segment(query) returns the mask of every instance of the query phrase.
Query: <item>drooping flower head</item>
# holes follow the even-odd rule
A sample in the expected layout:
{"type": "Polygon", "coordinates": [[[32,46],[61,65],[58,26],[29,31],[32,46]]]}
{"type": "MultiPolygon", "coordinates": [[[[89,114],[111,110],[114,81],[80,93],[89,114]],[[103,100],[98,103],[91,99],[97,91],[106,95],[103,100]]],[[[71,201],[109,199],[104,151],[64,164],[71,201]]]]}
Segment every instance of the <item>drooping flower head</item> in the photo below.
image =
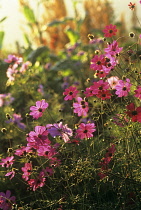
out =
{"type": "Polygon", "coordinates": [[[42,117],[43,113],[46,109],[48,107],[48,103],[46,102],[45,102],[44,98],[43,100],[39,101],[36,102],[36,106],[31,106],[30,109],[31,110],[30,115],[33,116],[34,119],[39,119],[37,118],[42,117]]]}
{"type": "Polygon", "coordinates": [[[107,25],[104,29],[103,31],[104,33],[105,38],[106,37],[110,37],[115,36],[117,31],[116,26],[116,25],[109,24],[111,25],[107,25]]]}

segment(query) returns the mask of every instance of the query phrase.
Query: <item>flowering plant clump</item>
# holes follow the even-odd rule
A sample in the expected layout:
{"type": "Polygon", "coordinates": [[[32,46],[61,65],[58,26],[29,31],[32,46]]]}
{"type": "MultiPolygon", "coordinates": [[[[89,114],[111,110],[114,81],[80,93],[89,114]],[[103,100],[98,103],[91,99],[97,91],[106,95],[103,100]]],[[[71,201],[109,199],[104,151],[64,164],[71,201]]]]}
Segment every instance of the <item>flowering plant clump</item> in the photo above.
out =
{"type": "MultiPolygon", "coordinates": [[[[10,54],[3,62],[6,66],[5,75],[5,89],[3,88],[0,94],[0,101],[1,125],[0,140],[1,144],[0,151],[0,209],[8,210],[13,209],[33,209],[66,210],[75,209],[79,210],[94,209],[141,209],[141,136],[141,107],[140,103],[141,97],[141,74],[140,67],[141,63],[140,40],[139,29],[129,34],[125,30],[125,36],[118,37],[119,31],[119,25],[107,24],[101,33],[104,37],[95,37],[89,34],[90,42],[85,44],[77,38],[79,33],[71,30],[66,32],[71,42],[65,48],[56,55],[47,47],[40,48],[32,52],[27,56],[28,51],[19,56],[10,54]]],[[[136,5],[131,2],[126,6],[134,11],[136,5]]],[[[53,24],[62,24],[61,21],[53,24]]],[[[62,23],[66,23],[67,19],[62,23]]]]}

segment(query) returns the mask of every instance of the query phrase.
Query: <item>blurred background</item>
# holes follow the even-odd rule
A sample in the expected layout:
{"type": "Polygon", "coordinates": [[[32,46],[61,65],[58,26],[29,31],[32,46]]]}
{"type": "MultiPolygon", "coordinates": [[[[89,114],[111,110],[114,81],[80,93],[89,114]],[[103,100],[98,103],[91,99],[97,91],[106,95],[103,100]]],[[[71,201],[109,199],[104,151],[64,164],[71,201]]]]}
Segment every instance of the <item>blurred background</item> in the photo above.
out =
{"type": "Polygon", "coordinates": [[[138,20],[132,17],[134,11],[135,12],[140,20],[141,16],[141,5],[138,0],[134,0],[133,4],[136,3],[136,9],[135,11],[130,10],[128,6],[131,0],[62,0],[0,0],[0,45],[1,49],[8,51],[16,51],[20,54],[21,48],[26,48],[30,47],[35,48],[41,45],[46,45],[53,49],[59,49],[63,47],[68,41],[69,30],[73,30],[81,35],[81,40],[85,42],[87,41],[87,35],[90,33],[97,33],[104,28],[107,24],[111,23],[116,24],[119,28],[119,35],[122,35],[122,32],[129,31],[133,29],[133,27],[139,27],[138,20]]]}

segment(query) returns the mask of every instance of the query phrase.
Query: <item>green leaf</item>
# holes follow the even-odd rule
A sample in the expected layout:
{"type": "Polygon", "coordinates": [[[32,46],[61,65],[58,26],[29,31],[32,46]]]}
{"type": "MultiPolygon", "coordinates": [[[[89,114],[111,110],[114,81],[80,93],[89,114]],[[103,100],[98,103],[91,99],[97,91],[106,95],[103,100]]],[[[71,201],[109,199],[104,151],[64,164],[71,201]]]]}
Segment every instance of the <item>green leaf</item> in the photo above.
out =
{"type": "Polygon", "coordinates": [[[33,10],[28,7],[29,6],[24,6],[23,11],[26,18],[30,23],[36,23],[36,20],[33,10]]]}
{"type": "Polygon", "coordinates": [[[43,52],[48,51],[48,48],[45,46],[41,46],[43,47],[40,47],[33,51],[29,54],[27,59],[33,63],[31,64],[35,64],[35,63],[37,59],[43,52]]]}
{"type": "Polygon", "coordinates": [[[6,19],[8,18],[6,16],[0,20],[0,24],[1,23],[6,19]]]}
{"type": "Polygon", "coordinates": [[[57,26],[63,24],[64,24],[68,21],[72,21],[74,19],[70,17],[66,17],[60,20],[56,20],[52,21],[46,25],[49,27],[51,27],[54,26],[52,27],[57,26]]]}
{"type": "Polygon", "coordinates": [[[70,28],[67,27],[64,32],[66,33],[69,39],[71,44],[75,44],[78,40],[79,38],[79,36],[78,32],[75,31],[69,27],[70,28]]]}
{"type": "Polygon", "coordinates": [[[2,47],[3,41],[5,33],[3,32],[5,31],[0,31],[0,50],[2,47]]]}
{"type": "Polygon", "coordinates": [[[57,26],[63,23],[64,22],[57,20],[53,20],[55,21],[51,21],[51,22],[47,24],[48,27],[57,26]]]}
{"type": "Polygon", "coordinates": [[[31,46],[31,42],[28,35],[25,33],[23,34],[25,42],[29,45],[27,46],[31,46]]]}

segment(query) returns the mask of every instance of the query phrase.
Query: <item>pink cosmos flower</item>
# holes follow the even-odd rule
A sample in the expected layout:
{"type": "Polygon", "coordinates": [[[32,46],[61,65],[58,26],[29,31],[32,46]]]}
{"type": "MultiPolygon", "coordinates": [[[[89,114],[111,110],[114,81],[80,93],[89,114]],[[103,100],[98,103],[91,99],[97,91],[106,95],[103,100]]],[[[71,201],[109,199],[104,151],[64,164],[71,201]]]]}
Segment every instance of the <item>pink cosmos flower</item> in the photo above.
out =
{"type": "Polygon", "coordinates": [[[17,149],[16,149],[14,154],[18,156],[22,156],[28,154],[26,153],[32,152],[31,147],[27,147],[23,146],[21,148],[17,149]]]}
{"type": "Polygon", "coordinates": [[[27,62],[23,63],[19,70],[19,72],[24,73],[28,68],[28,67],[32,65],[30,61],[25,61],[27,62]]]}
{"type": "Polygon", "coordinates": [[[102,70],[104,65],[105,65],[105,56],[103,55],[95,55],[93,59],[92,58],[90,68],[96,71],[97,70],[102,70]]]}
{"type": "Polygon", "coordinates": [[[38,156],[42,156],[47,157],[50,159],[51,158],[58,153],[57,152],[55,149],[56,148],[52,148],[54,147],[47,145],[49,146],[40,146],[37,150],[38,156]]]}
{"type": "Polygon", "coordinates": [[[96,127],[94,123],[90,123],[86,124],[82,123],[78,126],[80,127],[76,130],[77,134],[77,137],[81,139],[87,139],[93,137],[93,132],[97,131],[96,130],[95,127],[96,127]]]}
{"type": "Polygon", "coordinates": [[[77,113],[79,117],[80,116],[87,116],[88,110],[89,112],[88,102],[87,102],[80,97],[77,97],[77,103],[73,103],[74,113],[77,113]]]}
{"type": "Polygon", "coordinates": [[[48,107],[48,103],[45,102],[45,100],[40,100],[42,101],[37,101],[36,104],[36,106],[31,106],[30,109],[32,112],[30,112],[30,115],[33,116],[34,119],[39,119],[37,118],[42,117],[43,113],[46,109],[48,107]]]}
{"type": "Polygon", "coordinates": [[[106,52],[106,53],[112,55],[110,56],[115,56],[115,55],[120,53],[122,51],[123,47],[120,47],[119,49],[117,41],[114,41],[110,44],[108,44],[108,47],[103,50],[106,52]]]}
{"type": "Polygon", "coordinates": [[[93,92],[93,86],[91,86],[87,88],[86,89],[84,93],[86,96],[86,97],[90,97],[95,95],[91,92],[93,92]]]}
{"type": "Polygon", "coordinates": [[[24,167],[21,168],[21,169],[23,172],[22,178],[26,180],[26,181],[29,180],[29,176],[31,175],[32,171],[32,164],[30,163],[25,163],[24,167]]]}
{"type": "Polygon", "coordinates": [[[46,146],[50,144],[51,143],[49,139],[48,138],[48,132],[45,126],[35,126],[35,131],[31,131],[28,135],[26,139],[27,139],[28,143],[27,146],[29,147],[33,147],[34,149],[38,149],[40,145],[41,146],[46,146]]]}
{"type": "Polygon", "coordinates": [[[116,76],[111,76],[111,77],[107,79],[107,81],[109,84],[111,88],[111,89],[115,89],[115,86],[118,85],[119,78],[116,76]]]}
{"type": "Polygon", "coordinates": [[[136,93],[134,96],[140,99],[141,99],[141,86],[139,86],[138,85],[137,90],[133,91],[136,93]]]}
{"type": "Polygon", "coordinates": [[[10,181],[13,177],[14,179],[14,177],[16,173],[16,172],[13,168],[12,171],[9,172],[4,175],[6,176],[10,176],[10,181]]]}
{"type": "Polygon", "coordinates": [[[9,56],[8,54],[8,58],[3,60],[7,63],[15,63],[19,64],[22,63],[23,59],[22,57],[18,57],[14,55],[10,54],[9,56]]]}
{"type": "Polygon", "coordinates": [[[6,167],[7,168],[13,165],[14,161],[14,156],[10,156],[12,157],[6,157],[5,159],[1,159],[2,162],[0,164],[2,167],[6,167]]]}
{"type": "Polygon", "coordinates": [[[100,93],[101,91],[105,91],[109,89],[110,87],[108,83],[109,82],[102,81],[104,80],[100,80],[98,81],[93,83],[92,87],[91,85],[92,93],[96,95],[100,93]]]}
{"type": "Polygon", "coordinates": [[[111,25],[107,25],[103,31],[104,33],[105,38],[106,37],[110,37],[115,36],[117,31],[116,26],[117,25],[115,25],[109,24],[111,25]]]}
{"type": "Polygon", "coordinates": [[[29,184],[33,191],[35,191],[37,188],[42,187],[45,185],[46,178],[44,177],[44,173],[40,172],[39,176],[35,179],[32,179],[28,180],[28,184],[29,184]]]}
{"type": "Polygon", "coordinates": [[[135,108],[135,104],[134,103],[131,103],[125,107],[129,110],[126,112],[127,115],[132,118],[132,122],[137,122],[137,121],[141,123],[141,107],[139,107],[135,108]]]}
{"type": "Polygon", "coordinates": [[[50,135],[53,137],[59,136],[63,138],[62,139],[65,141],[63,142],[68,142],[70,140],[69,136],[70,138],[73,134],[72,128],[71,130],[67,125],[66,123],[64,126],[62,122],[61,122],[59,123],[50,124],[46,125],[46,127],[50,135]]]}
{"type": "Polygon", "coordinates": [[[127,78],[126,81],[120,80],[119,81],[118,85],[115,86],[116,91],[115,94],[119,96],[117,97],[120,97],[127,96],[129,91],[130,91],[130,87],[132,86],[130,82],[130,79],[127,78]]]}
{"type": "Polygon", "coordinates": [[[12,204],[14,204],[16,199],[16,197],[15,196],[11,196],[11,191],[9,190],[7,190],[6,193],[0,192],[0,208],[4,210],[11,210],[12,208],[12,204]]]}
{"type": "Polygon", "coordinates": [[[18,71],[17,67],[19,66],[16,64],[12,65],[14,66],[8,68],[6,72],[7,78],[8,76],[8,81],[11,82],[15,80],[15,75],[16,75],[18,71]]]}
{"type": "Polygon", "coordinates": [[[76,97],[76,96],[78,92],[79,91],[75,88],[77,87],[70,86],[69,88],[65,89],[65,92],[64,90],[63,95],[66,95],[64,99],[65,100],[71,100],[76,97]]]}

